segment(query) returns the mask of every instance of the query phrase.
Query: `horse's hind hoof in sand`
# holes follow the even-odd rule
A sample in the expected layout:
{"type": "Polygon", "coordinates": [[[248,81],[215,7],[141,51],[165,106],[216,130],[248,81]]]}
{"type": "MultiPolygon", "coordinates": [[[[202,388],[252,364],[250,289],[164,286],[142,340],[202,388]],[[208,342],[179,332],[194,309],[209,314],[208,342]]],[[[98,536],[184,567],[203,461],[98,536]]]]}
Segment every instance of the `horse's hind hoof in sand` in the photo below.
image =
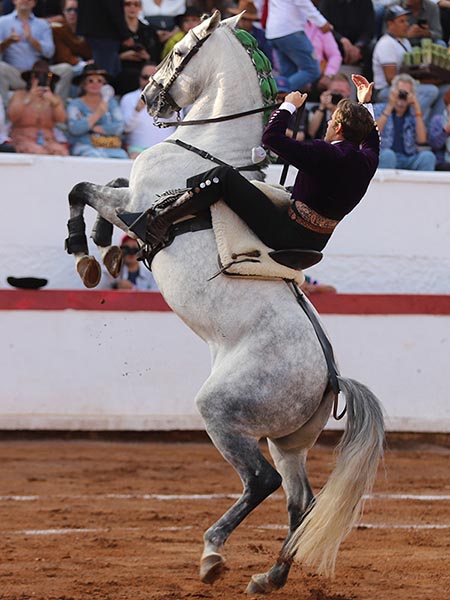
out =
{"type": "MultiPolygon", "coordinates": [[[[225,572],[223,546],[231,534],[253,510],[282,485],[286,495],[289,529],[278,557],[266,573],[254,575],[247,588],[249,594],[265,594],[284,586],[294,560],[300,560],[326,576],[333,573],[339,545],[359,519],[364,495],[371,489],[383,446],[383,419],[379,401],[360,383],[339,376],[339,386],[347,401],[347,419],[334,470],[321,492],[314,498],[306,473],[306,455],[327,423],[335,396],[329,385],[329,374],[323,352],[310,320],[298,305],[292,291],[281,281],[244,280],[217,275],[217,247],[213,231],[206,227],[188,227],[153,258],[152,270],[167,304],[211,347],[212,371],[195,400],[208,433],[219,452],[239,474],[243,485],[242,496],[204,533],[204,549],[201,560],[200,578],[210,585],[225,572]],[[266,437],[273,464],[260,452],[259,441],[266,437]]],[[[251,165],[252,149],[260,144],[263,127],[263,112],[273,101],[266,62],[257,56],[252,42],[236,30],[240,15],[221,22],[217,11],[179,41],[142,93],[151,116],[170,118],[176,110],[192,105],[187,117],[191,126],[180,126],[169,140],[182,140],[183,144],[163,142],[143,152],[133,164],[129,188],[122,182],[111,182],[107,187],[82,182],[71,191],[68,248],[80,266],[86,284],[96,281],[96,267],[82,259],[89,256],[84,230],[83,211],[86,204],[97,210],[103,223],[113,224],[129,232],[116,211],[143,212],[168,189],[185,187],[187,178],[205,171],[208,152],[230,166],[251,165]],[[188,150],[185,145],[196,146],[203,154],[188,150]],[[233,116],[224,122],[217,117],[233,116]]],[[[111,242],[111,231],[106,227],[93,237],[105,257],[111,242]]],[[[257,166],[245,172],[249,179],[262,179],[257,166]]],[[[115,257],[109,267],[116,272],[115,257]]]]}

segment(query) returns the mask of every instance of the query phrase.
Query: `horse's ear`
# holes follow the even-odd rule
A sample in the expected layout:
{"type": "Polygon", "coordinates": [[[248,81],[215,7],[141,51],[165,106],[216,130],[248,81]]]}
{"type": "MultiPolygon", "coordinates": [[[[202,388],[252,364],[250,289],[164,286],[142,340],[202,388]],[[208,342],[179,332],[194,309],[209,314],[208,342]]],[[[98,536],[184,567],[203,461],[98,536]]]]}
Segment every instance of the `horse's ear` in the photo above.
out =
{"type": "Polygon", "coordinates": [[[216,29],[220,22],[221,18],[221,13],[217,10],[215,10],[211,17],[206,19],[197,27],[201,27],[204,35],[208,35],[212,33],[216,29]]]}
{"type": "Polygon", "coordinates": [[[241,18],[245,11],[242,11],[242,12],[238,14],[223,20],[220,25],[226,25],[233,29],[236,29],[241,18]]]}

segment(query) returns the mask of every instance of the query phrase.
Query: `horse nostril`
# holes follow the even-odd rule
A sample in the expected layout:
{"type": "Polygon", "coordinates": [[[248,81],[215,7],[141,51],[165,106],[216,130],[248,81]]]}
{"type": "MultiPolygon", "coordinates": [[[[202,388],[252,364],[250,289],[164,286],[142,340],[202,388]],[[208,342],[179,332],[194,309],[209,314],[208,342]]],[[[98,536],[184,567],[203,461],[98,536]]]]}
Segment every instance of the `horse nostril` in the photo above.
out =
{"type": "Polygon", "coordinates": [[[141,101],[146,105],[147,105],[146,98],[146,96],[143,92],[140,97],[141,101]]]}

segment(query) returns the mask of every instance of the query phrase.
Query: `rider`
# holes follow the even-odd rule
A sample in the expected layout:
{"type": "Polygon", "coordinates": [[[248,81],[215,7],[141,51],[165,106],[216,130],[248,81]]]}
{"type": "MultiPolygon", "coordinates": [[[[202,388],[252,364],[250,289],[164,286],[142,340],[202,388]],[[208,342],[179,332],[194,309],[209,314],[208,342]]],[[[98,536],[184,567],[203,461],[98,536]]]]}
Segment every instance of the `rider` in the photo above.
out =
{"type": "MultiPolygon", "coordinates": [[[[233,168],[228,166],[220,166],[186,180],[188,189],[171,204],[164,208],[151,208],[146,215],[146,241],[153,246],[166,243],[171,225],[180,218],[200,212],[221,198],[241,217],[266,245],[276,250],[285,249],[305,249],[321,251],[327,243],[335,227],[362,199],[377,168],[379,151],[379,137],[371,105],[363,106],[348,99],[341,100],[329,122],[324,140],[299,142],[285,135],[285,130],[292,113],[306,102],[307,94],[291,91],[279,108],[272,115],[262,137],[263,144],[299,170],[293,189],[291,204],[287,210],[280,210],[258,189],[233,168]]],[[[352,79],[357,89],[359,103],[370,103],[373,85],[360,75],[353,75],[352,79]]]]}

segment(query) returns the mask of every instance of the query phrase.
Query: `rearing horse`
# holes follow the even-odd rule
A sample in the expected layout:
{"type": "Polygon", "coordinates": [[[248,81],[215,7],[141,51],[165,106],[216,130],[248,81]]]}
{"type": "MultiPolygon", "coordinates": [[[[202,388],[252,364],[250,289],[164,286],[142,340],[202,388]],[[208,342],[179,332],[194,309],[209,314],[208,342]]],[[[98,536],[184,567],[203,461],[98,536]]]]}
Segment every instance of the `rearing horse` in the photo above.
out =
{"type": "MultiPolygon", "coordinates": [[[[211,583],[223,574],[223,546],[230,535],[252,510],[282,485],[286,495],[290,529],[274,565],[265,573],[253,576],[247,588],[247,593],[267,593],[285,585],[292,562],[297,559],[315,567],[321,573],[332,575],[339,545],[360,517],[363,497],[372,487],[383,445],[383,416],[378,400],[363,384],[339,376],[339,383],[347,403],[347,421],[333,473],[320,493],[314,498],[306,473],[306,457],[328,420],[334,399],[324,355],[310,321],[300,309],[287,285],[277,281],[244,281],[222,275],[211,279],[217,270],[215,237],[210,228],[178,235],[171,245],[156,254],[151,267],[165,300],[193,331],[209,344],[212,357],[212,371],[195,399],[212,442],[227,461],[234,467],[243,482],[243,494],[229,510],[205,532],[200,574],[202,581],[211,583]],[[258,442],[266,437],[274,466],[262,454],[258,442]]],[[[250,51],[241,44],[235,32],[239,16],[221,22],[217,12],[194,29],[180,41],[144,90],[145,101],[152,116],[169,118],[176,109],[193,105],[186,118],[191,121],[208,120],[207,124],[196,123],[181,128],[170,137],[191,144],[235,167],[251,163],[251,150],[260,143],[263,125],[262,111],[246,114],[264,106],[258,75],[250,51]],[[238,113],[242,116],[223,122],[215,118],[238,113]]],[[[187,177],[207,170],[209,159],[172,143],[163,143],[142,153],[133,165],[129,188],[124,181],[115,181],[104,187],[82,182],[71,191],[68,248],[75,256],[80,274],[88,285],[93,285],[98,277],[98,263],[88,254],[82,213],[86,204],[96,209],[100,216],[93,236],[110,271],[115,272],[120,258],[111,243],[110,229],[104,226],[106,220],[126,230],[116,210],[145,211],[168,188],[184,187],[187,177]]],[[[252,180],[261,176],[256,169],[247,173],[252,180]]]]}

